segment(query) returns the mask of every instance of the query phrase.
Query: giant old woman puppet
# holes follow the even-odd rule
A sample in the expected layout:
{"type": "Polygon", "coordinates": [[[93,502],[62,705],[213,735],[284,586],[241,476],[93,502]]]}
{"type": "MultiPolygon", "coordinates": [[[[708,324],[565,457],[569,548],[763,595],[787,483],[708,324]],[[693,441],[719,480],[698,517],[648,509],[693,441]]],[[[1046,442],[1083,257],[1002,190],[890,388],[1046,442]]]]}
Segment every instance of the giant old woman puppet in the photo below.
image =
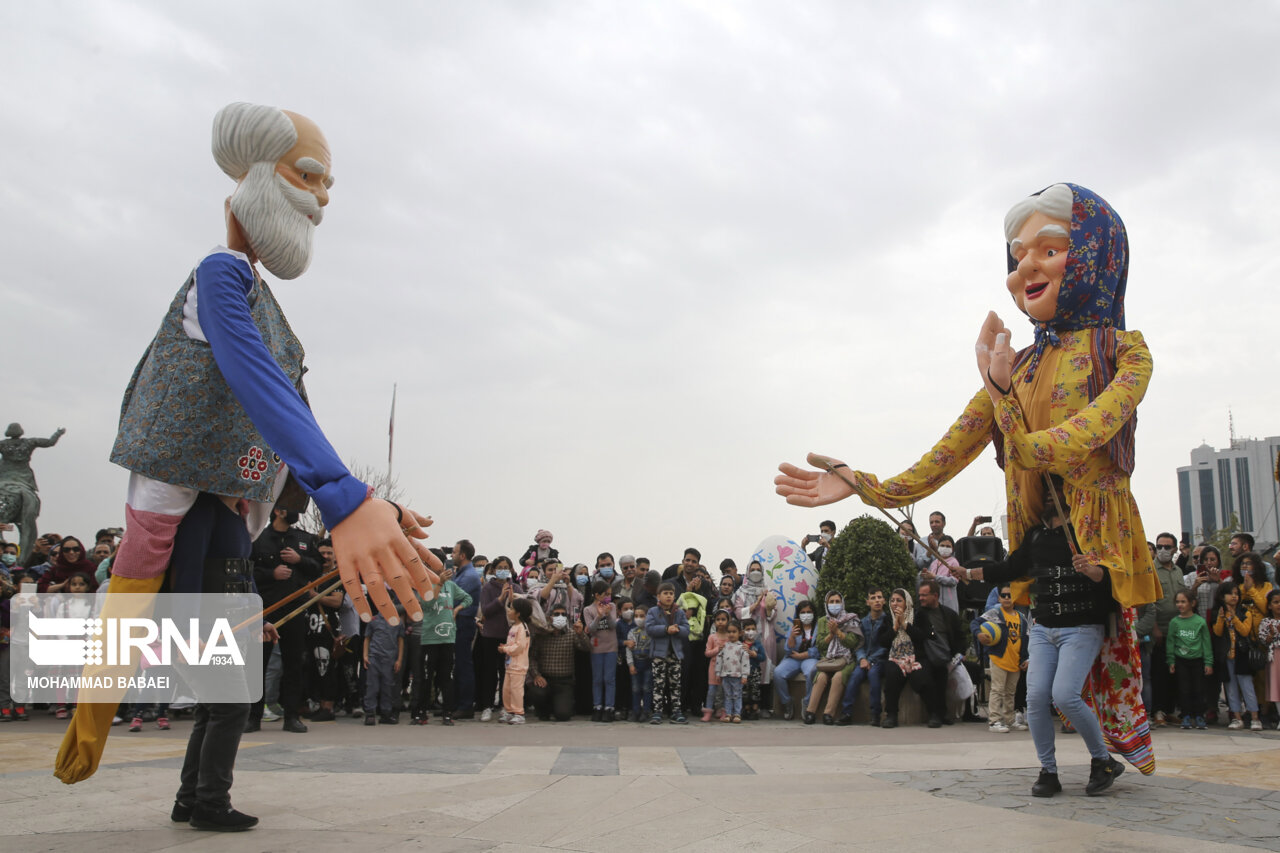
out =
{"type": "MultiPolygon", "coordinates": [[[[1011,550],[1016,552],[1031,534],[1055,528],[1048,474],[1062,479],[1066,513],[1080,554],[1074,560],[1064,538],[1059,567],[1039,567],[1083,586],[1079,599],[1056,606],[1061,624],[1098,623],[1096,644],[1082,646],[1088,658],[1079,665],[1077,696],[1092,710],[1081,725],[1096,737],[1085,737],[1101,777],[1090,793],[1109,784],[1123,766],[1109,759],[1108,750],[1119,753],[1146,774],[1154,772],[1148,721],[1141,701],[1140,659],[1134,631],[1135,608],[1157,598],[1158,590],[1144,531],[1130,487],[1134,463],[1134,421],[1152,372],[1151,356],[1140,332],[1124,330],[1124,300],[1129,250],[1123,221],[1099,195],[1073,184],[1056,184],[1020,202],[1006,215],[1007,287],[1017,306],[1032,321],[1033,343],[1015,354],[1009,349],[1009,331],[993,311],[986,319],[976,346],[977,365],[985,386],[929,452],[900,475],[881,481],[869,472],[852,471],[836,459],[810,453],[809,462],[824,471],[805,470],[784,462],[776,479],[777,491],[793,504],[818,507],[857,494],[869,505],[901,508],[931,495],[980,455],[988,442],[996,442],[997,462],[1004,469],[1011,550]],[[1106,617],[1090,619],[1089,584],[1102,588],[1106,617]]],[[[1058,647],[1041,656],[1039,672],[1027,675],[1029,693],[1036,686],[1045,698],[1040,718],[1031,722],[1043,771],[1051,771],[1056,785],[1048,696],[1066,699],[1067,667],[1053,673],[1058,647]]],[[[1032,580],[1025,575],[1014,586],[1015,597],[1027,604],[1032,580]]],[[[1037,626],[1042,640],[1060,642],[1058,629],[1037,626]]],[[[1035,588],[1047,594],[1071,585],[1035,588]]],[[[1037,668],[1033,635],[1031,668],[1037,668]]]]}
{"type": "MultiPolygon", "coordinates": [[[[422,619],[415,591],[430,599],[431,571],[440,564],[420,542],[430,520],[398,505],[371,498],[371,489],[351,475],[315,421],[302,392],[303,350],[258,268],[260,264],[279,279],[298,278],[310,264],[313,232],[322,220],[333,181],[329,146],[318,126],[307,117],[268,106],[238,103],[222,108],[213,121],[212,149],[216,163],[238,186],[225,204],[226,239],[199,260],[176,294],[126,390],[112,461],[128,469],[127,529],[114,564],[104,616],[159,591],[210,593],[224,578],[246,567],[252,541],[271,519],[271,509],[295,484],[317,504],[331,536],[344,587],[364,621],[372,617],[364,589],[385,618],[399,624],[388,590],[393,590],[413,620],[422,619]]],[[[203,829],[244,829],[257,821],[230,808],[231,770],[249,708],[248,704],[199,702],[172,817],[203,829]]],[[[70,785],[95,772],[110,728],[114,704],[80,704],[57,757],[56,775],[70,785]]]]}

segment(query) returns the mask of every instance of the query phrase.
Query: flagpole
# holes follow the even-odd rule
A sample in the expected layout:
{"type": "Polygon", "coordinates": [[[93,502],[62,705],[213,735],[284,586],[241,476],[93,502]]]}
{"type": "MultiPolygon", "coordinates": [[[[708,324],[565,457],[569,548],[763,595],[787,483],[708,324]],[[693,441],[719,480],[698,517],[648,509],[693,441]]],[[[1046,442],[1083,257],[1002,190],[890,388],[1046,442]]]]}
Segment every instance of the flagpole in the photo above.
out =
{"type": "Polygon", "coordinates": [[[397,389],[397,384],[393,382],[393,395],[391,404],[389,428],[388,439],[388,458],[387,481],[389,485],[392,480],[393,447],[394,437],[395,412],[397,389]]]}

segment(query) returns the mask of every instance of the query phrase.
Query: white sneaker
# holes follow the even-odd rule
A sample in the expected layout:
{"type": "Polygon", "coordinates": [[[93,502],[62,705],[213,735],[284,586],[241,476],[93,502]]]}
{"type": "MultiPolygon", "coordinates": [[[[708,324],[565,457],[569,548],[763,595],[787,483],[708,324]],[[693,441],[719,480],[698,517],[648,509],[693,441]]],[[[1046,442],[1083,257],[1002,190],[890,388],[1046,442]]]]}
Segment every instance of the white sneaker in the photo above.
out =
{"type": "Polygon", "coordinates": [[[480,716],[480,722],[489,722],[492,718],[492,708],[485,708],[482,712],[480,716]]]}
{"type": "Polygon", "coordinates": [[[1008,726],[1000,722],[994,722],[989,726],[989,730],[993,733],[1009,733],[1010,729],[1008,726]]]}
{"type": "Polygon", "coordinates": [[[525,719],[523,715],[511,715],[510,719],[507,722],[512,725],[521,725],[525,724],[525,719]]]}
{"type": "Polygon", "coordinates": [[[1231,730],[1239,730],[1243,728],[1243,721],[1239,718],[1235,718],[1230,721],[1227,728],[1231,730]]]}
{"type": "Polygon", "coordinates": [[[121,724],[124,720],[118,716],[113,716],[113,719],[111,725],[114,726],[121,724]]]}
{"type": "Polygon", "coordinates": [[[1023,712],[1020,711],[1015,713],[1015,719],[1012,728],[1018,731],[1025,731],[1029,728],[1026,723],[1025,716],[1023,712]]]}
{"type": "Polygon", "coordinates": [[[1260,719],[1255,716],[1251,722],[1250,729],[1253,731],[1262,731],[1263,727],[1260,719]]]}
{"type": "Polygon", "coordinates": [[[275,706],[269,705],[265,705],[262,720],[264,722],[272,722],[281,719],[282,714],[275,706]]]}
{"type": "MultiPolygon", "coordinates": [[[[505,710],[503,710],[499,717],[499,722],[504,723],[508,723],[513,715],[505,710]]],[[[482,719],[483,721],[483,714],[482,719]]]]}

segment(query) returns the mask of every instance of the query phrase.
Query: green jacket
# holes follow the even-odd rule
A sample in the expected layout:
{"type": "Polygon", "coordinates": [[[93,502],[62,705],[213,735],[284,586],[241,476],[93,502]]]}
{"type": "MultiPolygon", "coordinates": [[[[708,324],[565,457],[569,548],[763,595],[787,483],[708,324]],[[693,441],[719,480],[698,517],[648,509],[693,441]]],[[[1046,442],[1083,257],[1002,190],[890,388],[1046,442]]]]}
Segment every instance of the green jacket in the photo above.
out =
{"type": "Polygon", "coordinates": [[[460,605],[467,607],[473,603],[472,597],[451,580],[446,580],[435,598],[430,601],[424,601],[419,597],[423,612],[420,637],[422,645],[437,644],[453,644],[456,639],[456,630],[453,609],[460,605]]]}
{"type": "Polygon", "coordinates": [[[690,592],[685,592],[678,597],[677,606],[683,610],[696,609],[695,615],[688,618],[689,626],[689,640],[694,641],[703,638],[706,618],[706,599],[698,593],[690,592]]]}
{"type": "Polygon", "coordinates": [[[1212,666],[1214,661],[1211,637],[1206,621],[1196,613],[1186,617],[1176,616],[1169,622],[1167,647],[1174,657],[1189,660],[1202,659],[1205,666],[1212,666]]]}

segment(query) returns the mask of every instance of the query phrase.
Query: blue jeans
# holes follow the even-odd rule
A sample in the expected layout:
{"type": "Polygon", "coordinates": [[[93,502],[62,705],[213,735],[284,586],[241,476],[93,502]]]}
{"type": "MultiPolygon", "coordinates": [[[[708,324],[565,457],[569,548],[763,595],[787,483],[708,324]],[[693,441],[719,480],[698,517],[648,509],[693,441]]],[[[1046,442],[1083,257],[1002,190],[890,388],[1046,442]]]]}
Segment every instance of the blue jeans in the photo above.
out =
{"type": "Polygon", "coordinates": [[[776,667],[773,674],[773,683],[781,705],[785,707],[790,701],[788,679],[798,674],[803,674],[805,681],[805,694],[801,708],[807,708],[818,662],[815,658],[806,658],[801,661],[787,656],[776,667]]]}
{"type": "Polygon", "coordinates": [[[722,687],[725,695],[724,702],[725,712],[729,717],[742,715],[742,701],[743,681],[742,677],[724,676],[722,680],[722,687]]]}
{"type": "Polygon", "coordinates": [[[860,665],[855,667],[844,692],[842,703],[842,709],[845,714],[851,714],[857,697],[857,692],[861,684],[865,681],[869,683],[869,709],[872,721],[881,714],[881,702],[884,667],[885,660],[881,659],[870,664],[869,668],[863,669],[860,665]]]}
{"type": "MultiPolygon", "coordinates": [[[[1231,712],[1238,713],[1242,712],[1242,695],[1243,697],[1243,710],[1247,710],[1256,716],[1259,708],[1254,687],[1252,674],[1236,674],[1236,660],[1227,658],[1227,691],[1228,705],[1231,712]]],[[[1241,650],[1237,646],[1237,655],[1241,650]]]]}
{"type": "Polygon", "coordinates": [[[651,660],[635,658],[635,664],[636,673],[631,675],[632,695],[632,712],[638,714],[647,714],[652,712],[652,700],[653,678],[651,660]]]}
{"type": "Polygon", "coordinates": [[[613,708],[615,699],[617,666],[617,652],[612,650],[607,652],[595,652],[591,653],[593,704],[595,708],[613,708]]]}
{"type": "Polygon", "coordinates": [[[1081,697],[1082,688],[1099,653],[1104,637],[1104,628],[1100,625],[1090,625],[1068,628],[1048,628],[1038,624],[1032,627],[1029,642],[1029,667],[1027,673],[1027,719],[1042,769],[1052,773],[1057,773],[1054,740],[1054,722],[1052,706],[1056,705],[1082,738],[1092,758],[1103,760],[1109,759],[1098,718],[1081,697]]]}
{"type": "MultiPolygon", "coordinates": [[[[474,617],[459,617],[456,623],[455,656],[454,678],[458,704],[457,711],[465,713],[474,711],[476,689],[472,645],[476,635],[476,625],[474,617]]],[[[486,697],[484,708],[490,706],[493,697],[486,697]]]]}
{"type": "MultiPolygon", "coordinates": [[[[708,684],[708,688],[705,702],[703,705],[704,710],[714,710],[716,698],[721,691],[721,685],[713,684],[708,684]]],[[[727,706],[726,711],[727,714],[727,706]]]]}

